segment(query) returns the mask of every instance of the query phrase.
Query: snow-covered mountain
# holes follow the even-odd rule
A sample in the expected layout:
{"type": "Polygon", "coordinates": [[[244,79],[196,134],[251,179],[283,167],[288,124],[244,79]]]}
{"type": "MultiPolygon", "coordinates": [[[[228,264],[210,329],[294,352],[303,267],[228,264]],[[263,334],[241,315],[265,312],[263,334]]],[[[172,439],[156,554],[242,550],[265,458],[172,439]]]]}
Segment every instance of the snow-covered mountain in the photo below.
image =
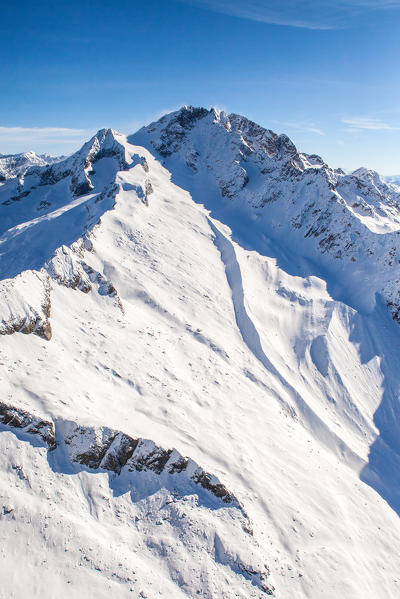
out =
{"type": "Polygon", "coordinates": [[[388,184],[375,172],[360,168],[347,176],[343,171],[329,168],[319,156],[300,154],[286,135],[277,135],[240,116],[200,109],[169,115],[139,132],[132,139],[154,149],[167,160],[167,164],[177,181],[193,191],[194,195],[218,217],[231,224],[236,234],[236,221],[250,216],[255,222],[252,226],[247,226],[241,238],[251,249],[263,251],[264,243],[259,237],[267,236],[304,257],[316,263],[314,274],[323,272],[335,278],[335,284],[342,288],[334,293],[352,305],[370,310],[375,303],[375,294],[380,293],[397,319],[400,306],[400,247],[398,238],[400,223],[400,190],[388,184]]]}
{"type": "Polygon", "coordinates": [[[275,597],[365,599],[398,597],[400,536],[400,386],[399,271],[400,191],[373,172],[362,168],[350,174],[329,168],[318,156],[301,154],[287,137],[262,128],[243,117],[186,106],[127,138],[109,129],[100,130],[77,154],[53,164],[34,164],[0,185],[0,356],[3,392],[0,404],[2,558],[0,569],[5,597],[33,597],[185,597],[224,598],[275,597]],[[14,566],[24,556],[23,572],[14,566]]]}
{"type": "Polygon", "coordinates": [[[391,176],[384,177],[386,181],[399,187],[400,187],[400,175],[393,175],[391,176]]]}
{"type": "Polygon", "coordinates": [[[0,183],[4,182],[7,179],[19,176],[24,174],[28,168],[35,165],[42,166],[56,162],[63,159],[65,157],[53,157],[48,154],[37,155],[33,150],[28,152],[11,155],[4,155],[0,154],[0,183]]]}

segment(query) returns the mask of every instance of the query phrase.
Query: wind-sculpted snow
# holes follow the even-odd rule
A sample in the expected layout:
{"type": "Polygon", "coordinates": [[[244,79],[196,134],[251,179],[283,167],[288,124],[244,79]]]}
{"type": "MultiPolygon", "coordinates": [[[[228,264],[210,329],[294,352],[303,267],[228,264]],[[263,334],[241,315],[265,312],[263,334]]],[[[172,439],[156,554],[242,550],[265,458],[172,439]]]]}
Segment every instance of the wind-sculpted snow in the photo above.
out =
{"type": "Polygon", "coordinates": [[[167,475],[182,474],[187,484],[192,482],[206,490],[224,503],[231,505],[241,510],[245,514],[237,499],[216,477],[207,473],[194,462],[176,451],[159,447],[149,440],[133,438],[123,433],[106,428],[98,429],[73,425],[66,426],[63,441],[67,447],[67,452],[71,460],[95,469],[100,468],[113,471],[119,475],[124,467],[125,473],[134,471],[143,472],[151,471],[158,475],[163,474],[167,475]]]}
{"type": "MultiPolygon", "coordinates": [[[[265,353],[262,346],[260,336],[255,325],[249,316],[245,304],[245,295],[240,267],[235,254],[233,243],[223,235],[209,219],[210,226],[215,236],[215,243],[219,250],[223,261],[229,286],[232,292],[232,297],[236,320],[243,339],[249,349],[266,370],[273,375],[289,395],[297,412],[301,414],[303,423],[312,431],[315,437],[344,457],[349,463],[356,467],[362,467],[362,463],[358,456],[337,436],[327,427],[322,419],[310,407],[301,395],[277,369],[265,353]]],[[[317,337],[312,343],[310,349],[310,354],[315,364],[315,345],[321,337],[317,337]]]]}
{"type": "MultiPolygon", "coordinates": [[[[41,419],[24,410],[0,402],[0,422],[9,427],[40,438],[52,452],[60,444],[66,447],[66,453],[71,461],[86,466],[91,469],[101,469],[111,471],[119,476],[124,468],[124,472],[153,472],[157,475],[168,475],[183,474],[186,485],[198,485],[222,502],[240,510],[247,520],[247,516],[236,497],[215,477],[206,472],[193,461],[173,449],[164,449],[156,445],[153,441],[139,438],[133,438],[121,432],[104,427],[98,428],[81,426],[71,422],[59,422],[56,430],[53,422],[41,419]]],[[[179,480],[175,484],[180,485],[179,480]]]]}

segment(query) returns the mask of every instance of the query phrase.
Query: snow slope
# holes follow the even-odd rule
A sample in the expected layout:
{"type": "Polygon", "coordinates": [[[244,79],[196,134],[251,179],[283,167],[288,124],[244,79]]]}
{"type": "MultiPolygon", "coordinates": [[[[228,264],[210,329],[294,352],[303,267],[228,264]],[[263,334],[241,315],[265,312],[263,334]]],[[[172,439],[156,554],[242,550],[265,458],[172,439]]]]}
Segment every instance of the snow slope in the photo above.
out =
{"type": "Polygon", "coordinates": [[[373,173],[363,171],[347,175],[329,169],[318,157],[299,154],[288,138],[265,131],[242,117],[187,107],[128,138],[103,129],[75,155],[57,164],[29,169],[22,181],[10,179],[0,187],[1,232],[0,243],[0,294],[2,395],[0,399],[2,580],[1,597],[49,597],[187,597],[222,598],[275,597],[364,599],[368,597],[394,598],[399,596],[400,508],[399,483],[399,327],[395,308],[397,264],[385,261],[397,235],[398,193],[373,173]],[[23,573],[12,566],[24,554],[23,573]]]}

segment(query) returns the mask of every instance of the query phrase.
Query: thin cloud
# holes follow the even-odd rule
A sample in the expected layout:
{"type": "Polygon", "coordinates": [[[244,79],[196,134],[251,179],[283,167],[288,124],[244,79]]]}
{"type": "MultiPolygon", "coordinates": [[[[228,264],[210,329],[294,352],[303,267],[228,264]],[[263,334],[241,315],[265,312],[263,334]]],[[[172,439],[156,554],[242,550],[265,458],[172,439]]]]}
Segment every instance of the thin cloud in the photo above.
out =
{"type": "Polygon", "coordinates": [[[38,142],[51,141],[52,143],[57,142],[74,141],[88,135],[89,130],[83,129],[60,128],[54,127],[46,127],[42,128],[36,127],[8,127],[0,126],[0,143],[9,142],[14,142],[22,140],[32,140],[38,142]]]}
{"type": "Polygon", "coordinates": [[[271,0],[180,0],[184,2],[212,11],[259,22],[303,28],[321,30],[343,28],[349,25],[351,20],[369,12],[374,12],[400,8],[400,0],[271,0]]]}
{"type": "Polygon", "coordinates": [[[0,154],[15,153],[33,150],[40,152],[57,152],[65,153],[77,148],[90,138],[95,132],[95,130],[89,129],[78,129],[58,127],[12,127],[0,126],[0,154]]]}
{"type": "Polygon", "coordinates": [[[320,136],[324,136],[325,132],[311,123],[291,122],[285,122],[275,121],[275,123],[290,130],[297,132],[306,133],[310,133],[315,134],[320,136]]]}
{"type": "Polygon", "coordinates": [[[343,123],[348,127],[347,131],[360,131],[364,130],[375,131],[396,131],[400,130],[400,127],[390,124],[378,118],[371,116],[357,116],[355,117],[342,119],[342,123],[343,123]]]}

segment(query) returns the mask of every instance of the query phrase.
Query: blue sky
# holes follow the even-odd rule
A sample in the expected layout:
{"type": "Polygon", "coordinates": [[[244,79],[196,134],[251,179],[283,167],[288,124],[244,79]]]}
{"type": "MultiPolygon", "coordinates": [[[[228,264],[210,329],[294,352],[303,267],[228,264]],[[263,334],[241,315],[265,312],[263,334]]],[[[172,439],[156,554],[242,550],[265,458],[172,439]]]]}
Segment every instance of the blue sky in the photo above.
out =
{"type": "Polygon", "coordinates": [[[2,7],[0,23],[0,153],[15,152],[31,149],[59,154],[73,151],[98,128],[108,126],[129,133],[166,112],[187,104],[218,107],[245,115],[264,126],[289,135],[301,150],[318,153],[332,165],[352,169],[362,165],[390,174],[400,173],[400,0],[131,0],[29,1],[21,0],[17,3],[6,2],[2,7]]]}

